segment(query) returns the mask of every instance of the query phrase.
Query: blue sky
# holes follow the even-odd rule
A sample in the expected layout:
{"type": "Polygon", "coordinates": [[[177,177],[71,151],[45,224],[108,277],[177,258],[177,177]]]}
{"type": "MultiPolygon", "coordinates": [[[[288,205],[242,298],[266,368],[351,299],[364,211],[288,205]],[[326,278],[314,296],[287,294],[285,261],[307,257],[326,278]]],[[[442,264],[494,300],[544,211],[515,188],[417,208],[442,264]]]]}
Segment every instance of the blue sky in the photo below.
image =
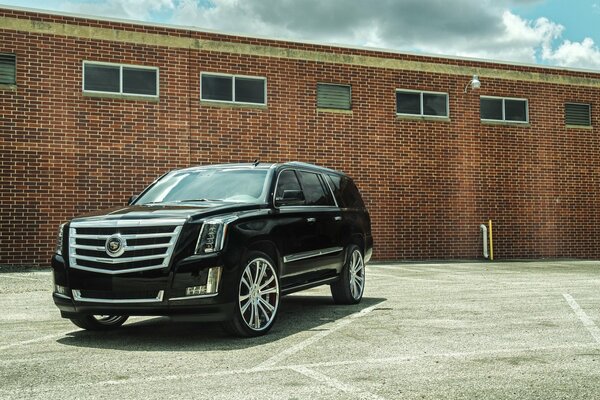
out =
{"type": "Polygon", "coordinates": [[[327,0],[63,0],[59,1],[25,0],[0,0],[0,4],[107,17],[192,26],[203,29],[294,40],[386,48],[394,50],[540,64],[600,70],[600,0],[327,0]]]}

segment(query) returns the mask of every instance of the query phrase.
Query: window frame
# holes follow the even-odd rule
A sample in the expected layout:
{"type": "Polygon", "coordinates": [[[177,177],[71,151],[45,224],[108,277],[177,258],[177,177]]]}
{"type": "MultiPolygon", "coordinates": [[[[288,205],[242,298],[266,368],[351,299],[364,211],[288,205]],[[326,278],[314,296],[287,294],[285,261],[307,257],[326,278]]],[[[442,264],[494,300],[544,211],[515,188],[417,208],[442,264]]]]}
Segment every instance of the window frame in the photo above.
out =
{"type": "Polygon", "coordinates": [[[508,97],[498,96],[490,96],[480,95],[480,120],[483,122],[501,123],[514,124],[529,124],[529,102],[527,98],[508,97]],[[495,119],[481,118],[481,99],[491,99],[502,100],[502,119],[495,119]],[[525,101],[525,115],[526,119],[525,121],[511,120],[506,120],[506,100],[510,100],[525,101]]]}
{"type": "Polygon", "coordinates": [[[82,93],[101,94],[132,97],[144,97],[154,99],[159,98],[160,94],[160,71],[159,67],[149,66],[145,66],[107,62],[100,62],[85,60],[82,63],[82,93]],[[91,90],[85,89],[85,65],[111,66],[114,67],[119,67],[119,92],[91,90]],[[142,94],[123,92],[123,68],[131,68],[148,70],[152,70],[156,71],[156,94],[154,95],[142,94]]]}
{"type": "Polygon", "coordinates": [[[333,110],[352,111],[353,107],[352,94],[352,84],[345,84],[325,82],[316,82],[316,105],[317,109],[329,110],[333,110]],[[323,107],[319,106],[318,89],[319,85],[332,86],[343,87],[347,87],[349,90],[349,108],[327,107],[323,107]]]}
{"type": "Polygon", "coordinates": [[[422,118],[450,119],[449,94],[450,93],[444,92],[428,91],[408,89],[396,89],[395,92],[396,96],[395,97],[395,108],[397,116],[404,116],[422,118]],[[446,99],[446,115],[428,115],[423,113],[424,109],[423,96],[424,94],[445,95],[446,99]],[[404,113],[398,113],[398,105],[397,94],[399,93],[406,93],[419,94],[420,110],[420,114],[404,113]]]}
{"type": "Polygon", "coordinates": [[[255,76],[234,74],[220,73],[215,72],[201,71],[200,74],[200,102],[210,102],[228,104],[235,104],[257,106],[267,106],[268,102],[267,89],[267,78],[263,76],[255,76]],[[206,75],[211,76],[228,77],[232,78],[232,100],[219,100],[209,99],[203,98],[202,79],[206,75]],[[264,97],[264,103],[244,102],[235,100],[235,84],[236,78],[241,78],[261,80],[263,81],[264,97]]]}
{"type": "Polygon", "coordinates": [[[592,120],[592,104],[590,103],[578,102],[569,101],[565,101],[563,107],[564,112],[565,126],[569,127],[584,128],[589,128],[593,127],[592,120]],[[568,124],[566,123],[567,115],[567,110],[566,112],[567,105],[584,105],[588,107],[588,111],[589,125],[568,124]]]}

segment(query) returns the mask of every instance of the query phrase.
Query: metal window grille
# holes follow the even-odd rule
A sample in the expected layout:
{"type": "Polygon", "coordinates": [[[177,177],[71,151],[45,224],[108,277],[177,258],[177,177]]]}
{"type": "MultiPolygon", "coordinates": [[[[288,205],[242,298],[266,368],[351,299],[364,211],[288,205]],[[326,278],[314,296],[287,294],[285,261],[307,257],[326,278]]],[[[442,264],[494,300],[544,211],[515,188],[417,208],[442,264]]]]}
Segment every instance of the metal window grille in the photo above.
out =
{"type": "Polygon", "coordinates": [[[9,84],[11,85],[16,83],[16,54],[0,54],[0,84],[9,84]]]}
{"type": "Polygon", "coordinates": [[[591,108],[589,104],[565,103],[565,121],[566,125],[591,126],[591,108]]]}
{"type": "Polygon", "coordinates": [[[319,83],[317,86],[317,108],[327,108],[347,110],[351,110],[351,86],[345,85],[329,84],[319,83]]]}

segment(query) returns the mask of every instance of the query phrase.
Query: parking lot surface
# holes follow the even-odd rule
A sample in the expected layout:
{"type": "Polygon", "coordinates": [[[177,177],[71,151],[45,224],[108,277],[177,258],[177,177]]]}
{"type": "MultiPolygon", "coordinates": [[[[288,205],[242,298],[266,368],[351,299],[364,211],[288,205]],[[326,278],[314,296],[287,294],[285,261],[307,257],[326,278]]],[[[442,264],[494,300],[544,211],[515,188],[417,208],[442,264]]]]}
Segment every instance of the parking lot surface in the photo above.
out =
{"type": "Polygon", "coordinates": [[[600,263],[589,261],[560,261],[551,262],[433,263],[368,264],[364,302],[355,306],[337,306],[332,303],[328,286],[284,297],[276,324],[268,336],[252,339],[226,337],[217,324],[177,323],[165,318],[131,318],[120,330],[107,333],[84,332],[60,317],[50,298],[51,277],[49,272],[0,273],[0,399],[50,399],[54,398],[101,399],[143,398],[244,399],[508,399],[540,398],[549,399],[588,399],[600,397],[600,263]]]}

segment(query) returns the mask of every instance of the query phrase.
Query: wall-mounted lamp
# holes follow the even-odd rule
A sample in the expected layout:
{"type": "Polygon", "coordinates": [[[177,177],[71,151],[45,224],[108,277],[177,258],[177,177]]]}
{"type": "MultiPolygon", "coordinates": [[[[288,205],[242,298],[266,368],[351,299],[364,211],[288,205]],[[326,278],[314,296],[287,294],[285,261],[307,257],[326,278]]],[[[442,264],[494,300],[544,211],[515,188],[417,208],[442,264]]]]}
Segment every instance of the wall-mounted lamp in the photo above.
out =
{"type": "Polygon", "coordinates": [[[473,75],[472,79],[469,82],[465,87],[464,92],[465,93],[467,93],[469,86],[470,86],[472,90],[478,89],[481,87],[481,83],[479,80],[478,75],[473,75]]]}

